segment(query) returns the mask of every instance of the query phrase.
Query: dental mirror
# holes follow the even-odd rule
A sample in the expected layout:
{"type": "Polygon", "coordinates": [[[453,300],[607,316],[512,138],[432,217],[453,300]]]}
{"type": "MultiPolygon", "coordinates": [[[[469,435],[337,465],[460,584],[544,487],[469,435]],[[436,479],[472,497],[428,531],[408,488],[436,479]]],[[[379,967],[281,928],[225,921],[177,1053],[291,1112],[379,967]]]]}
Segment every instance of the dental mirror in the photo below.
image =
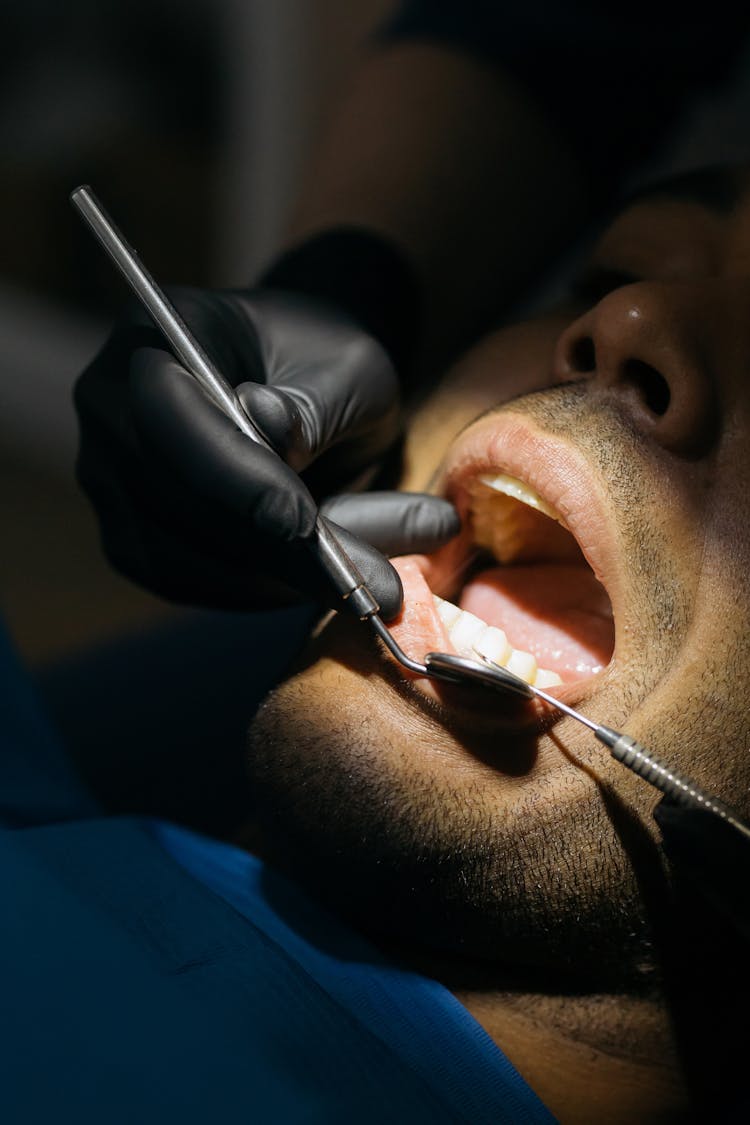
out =
{"type": "Polygon", "coordinates": [[[471,659],[454,654],[431,652],[426,655],[425,664],[428,675],[444,681],[461,684],[470,683],[478,683],[484,686],[511,693],[526,699],[533,698],[535,694],[531,687],[514,674],[499,666],[482,665],[471,659]]]}

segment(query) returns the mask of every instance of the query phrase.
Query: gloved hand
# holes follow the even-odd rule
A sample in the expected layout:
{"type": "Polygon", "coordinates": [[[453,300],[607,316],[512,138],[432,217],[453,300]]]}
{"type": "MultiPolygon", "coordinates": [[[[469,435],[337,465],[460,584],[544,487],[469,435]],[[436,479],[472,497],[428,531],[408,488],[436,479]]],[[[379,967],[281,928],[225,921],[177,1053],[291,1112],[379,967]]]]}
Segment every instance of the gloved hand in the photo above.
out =
{"type": "MultiPolygon", "coordinates": [[[[243,406],[287,464],[240,433],[164,348],[162,337],[135,303],[76,386],[75,399],[80,425],[78,477],[97,511],[104,550],[115,566],[140,584],[174,601],[235,609],[262,608],[288,600],[292,590],[337,603],[303,542],[312,532],[316,512],[308,487],[316,502],[347,485],[381,458],[398,434],[398,382],[388,356],[377,342],[330,306],[299,295],[269,290],[215,292],[183,289],[170,293],[179,311],[235,390],[243,406]]],[[[458,518],[451,505],[430,496],[394,493],[366,493],[327,501],[324,512],[389,619],[397,613],[403,596],[397,574],[379,552],[394,554],[432,550],[458,531],[458,518]]]]}

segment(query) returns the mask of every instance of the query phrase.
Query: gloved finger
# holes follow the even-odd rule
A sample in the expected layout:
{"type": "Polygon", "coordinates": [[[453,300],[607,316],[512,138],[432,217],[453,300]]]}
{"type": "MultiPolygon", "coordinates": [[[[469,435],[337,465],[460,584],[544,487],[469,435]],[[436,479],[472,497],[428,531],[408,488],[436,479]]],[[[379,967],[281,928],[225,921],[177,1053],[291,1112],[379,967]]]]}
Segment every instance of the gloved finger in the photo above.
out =
{"type": "Polygon", "coordinates": [[[261,534],[287,541],[311,534],[317,510],[311,496],[296,474],[277,456],[243,434],[206,396],[193,378],[166,353],[153,349],[141,349],[134,354],[131,364],[130,385],[134,425],[140,440],[156,466],[163,466],[203,507],[215,505],[249,523],[261,534]]]}
{"type": "Polygon", "coordinates": [[[399,386],[398,380],[388,355],[376,340],[345,322],[321,317],[320,311],[290,295],[258,293],[253,302],[261,315],[257,325],[267,370],[271,373],[267,382],[287,397],[299,411],[300,427],[294,446],[297,456],[309,463],[331,446],[365,436],[371,441],[376,434],[381,453],[397,434],[399,386]]]}
{"type": "Polygon", "coordinates": [[[389,491],[333,496],[321,505],[321,513],[371,545],[384,554],[390,556],[415,553],[429,553],[437,549],[460,532],[460,519],[456,510],[448,501],[427,494],[389,491]]]}
{"type": "MultiPolygon", "coordinates": [[[[398,415],[395,406],[368,423],[369,428],[365,434],[355,427],[354,432],[346,428],[349,422],[342,420],[342,429],[334,440],[320,441],[319,429],[331,422],[333,404],[327,403],[327,421],[319,414],[312,416],[310,402],[306,406],[288,390],[264,384],[244,383],[236,391],[243,408],[274,448],[296,472],[301,473],[320,457],[316,467],[317,475],[326,465],[326,452],[333,461],[333,479],[340,482],[350,479],[364,466],[370,465],[384,454],[398,435],[398,415]]],[[[325,488],[325,471],[322,480],[316,482],[325,488]]],[[[345,393],[339,388],[336,393],[345,393]]]]}
{"type": "MultiPolygon", "coordinates": [[[[380,606],[380,613],[385,621],[392,620],[400,612],[403,602],[403,589],[399,575],[384,556],[367,542],[353,535],[346,529],[327,519],[327,524],[361,574],[366,585],[380,606]]],[[[324,599],[335,608],[341,608],[341,602],[335,596],[324,599]]]]}
{"type": "Polygon", "coordinates": [[[244,410],[274,448],[293,470],[299,472],[309,464],[311,452],[307,447],[299,408],[290,396],[274,387],[256,383],[243,383],[237,390],[237,395],[244,410]]]}
{"type": "Polygon", "coordinates": [[[301,472],[328,450],[336,446],[336,462],[339,474],[350,475],[360,466],[368,464],[380,457],[398,436],[398,409],[396,399],[384,402],[378,413],[372,409],[372,400],[362,384],[351,394],[347,389],[347,379],[336,383],[322,378],[318,387],[313,387],[313,380],[320,377],[313,372],[305,372],[304,379],[310,381],[306,390],[246,382],[237,388],[237,395],[246,412],[295,471],[301,472]],[[348,447],[344,457],[341,452],[342,445],[348,447]]]}

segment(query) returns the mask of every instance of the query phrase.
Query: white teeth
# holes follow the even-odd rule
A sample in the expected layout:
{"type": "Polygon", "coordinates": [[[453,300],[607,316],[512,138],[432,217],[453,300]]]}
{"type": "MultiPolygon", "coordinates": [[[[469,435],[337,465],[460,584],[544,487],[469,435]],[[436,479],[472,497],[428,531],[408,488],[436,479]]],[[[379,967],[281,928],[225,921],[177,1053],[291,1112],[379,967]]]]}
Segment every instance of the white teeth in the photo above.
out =
{"type": "Polygon", "coordinates": [[[534,686],[544,689],[554,686],[560,685],[562,681],[561,677],[555,672],[544,669],[539,669],[534,682],[534,686]]]}
{"type": "Polygon", "coordinates": [[[505,665],[513,650],[507,640],[506,634],[499,628],[489,625],[474,643],[475,650],[478,654],[495,663],[505,665]]]}
{"type": "Polygon", "coordinates": [[[495,475],[482,475],[478,478],[483,484],[497,492],[507,495],[559,521],[559,516],[552,507],[548,504],[529,486],[517,479],[506,474],[499,474],[495,475]]]}
{"type": "Polygon", "coordinates": [[[529,683],[534,683],[537,672],[537,664],[536,660],[532,654],[519,650],[513,650],[506,666],[510,672],[529,683]]]}
{"type": "Polygon", "coordinates": [[[486,624],[479,618],[467,612],[461,611],[459,616],[454,625],[448,630],[451,641],[458,652],[465,655],[470,655],[473,651],[482,634],[487,628],[486,624]]]}
{"type": "Polygon", "coordinates": [[[534,655],[511,647],[503,630],[486,624],[473,614],[463,611],[452,603],[433,595],[435,605],[453,646],[459,654],[474,659],[480,656],[508,669],[528,683],[544,688],[563,683],[556,672],[538,668],[534,655]]]}
{"type": "Polygon", "coordinates": [[[451,603],[436,596],[432,596],[437,608],[438,614],[447,631],[450,631],[451,627],[455,624],[462,611],[459,607],[451,603]]]}
{"type": "Polygon", "coordinates": [[[548,517],[555,521],[554,529],[545,527],[542,538],[544,543],[555,543],[560,533],[557,524],[565,526],[559,514],[531,488],[519,480],[505,473],[479,475],[470,483],[472,533],[475,544],[491,553],[499,563],[509,563],[522,556],[527,547],[538,551],[540,544],[540,518],[546,525],[548,517]]]}

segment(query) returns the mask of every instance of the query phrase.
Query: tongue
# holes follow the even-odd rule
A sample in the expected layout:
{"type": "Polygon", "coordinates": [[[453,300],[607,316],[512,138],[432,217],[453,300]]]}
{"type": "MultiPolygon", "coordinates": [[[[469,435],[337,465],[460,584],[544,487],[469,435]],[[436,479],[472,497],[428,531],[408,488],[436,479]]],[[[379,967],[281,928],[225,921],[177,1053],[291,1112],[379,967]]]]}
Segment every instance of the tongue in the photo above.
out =
{"type": "Polygon", "coordinates": [[[539,666],[557,672],[563,679],[592,674],[609,661],[614,645],[614,627],[610,602],[604,589],[586,565],[546,564],[500,567],[483,572],[467,584],[460,597],[460,607],[485,621],[503,629],[513,647],[533,653],[539,666]]]}

